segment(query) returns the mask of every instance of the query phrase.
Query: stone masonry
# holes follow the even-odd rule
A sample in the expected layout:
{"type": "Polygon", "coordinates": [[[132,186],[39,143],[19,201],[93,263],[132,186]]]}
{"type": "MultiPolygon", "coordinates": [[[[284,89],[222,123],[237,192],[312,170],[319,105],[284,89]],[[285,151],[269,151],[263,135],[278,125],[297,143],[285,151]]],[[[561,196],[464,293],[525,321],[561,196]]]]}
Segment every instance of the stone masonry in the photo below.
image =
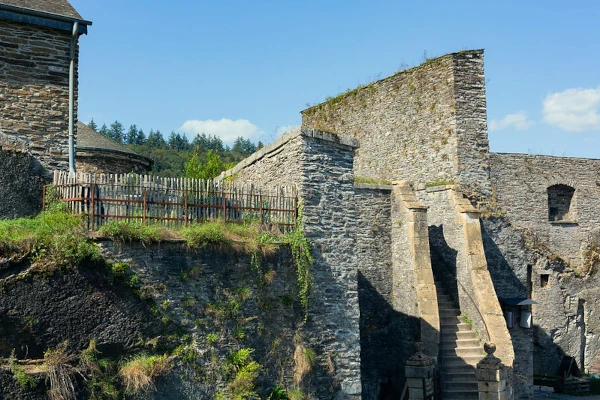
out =
{"type": "MultiPolygon", "coordinates": [[[[14,150],[30,153],[44,165],[48,170],[68,168],[68,126],[70,42],[71,32],[55,29],[1,20],[0,27],[1,49],[0,60],[0,145],[3,150],[14,150]]],[[[77,104],[77,84],[75,84],[75,104],[77,104]]]]}
{"type": "Polygon", "coordinates": [[[359,399],[361,395],[360,364],[360,341],[357,256],[355,252],[356,246],[356,214],[354,192],[353,158],[357,144],[355,140],[311,129],[303,129],[288,134],[223,174],[221,178],[230,176],[239,182],[253,183],[261,186],[278,185],[297,185],[302,208],[302,223],[305,235],[312,242],[315,261],[312,268],[312,289],[309,304],[309,316],[303,331],[307,345],[316,351],[319,365],[325,365],[327,359],[332,360],[334,367],[331,371],[323,367],[317,371],[315,379],[316,387],[314,395],[318,398],[330,398],[359,399]]]}
{"type": "Polygon", "coordinates": [[[482,194],[489,192],[487,185],[489,173],[487,159],[488,146],[486,120],[485,84],[483,72],[483,51],[464,51],[429,60],[422,65],[345,93],[302,112],[303,125],[354,137],[360,141],[355,163],[356,176],[385,180],[405,179],[415,184],[444,181],[453,181],[482,194]]]}

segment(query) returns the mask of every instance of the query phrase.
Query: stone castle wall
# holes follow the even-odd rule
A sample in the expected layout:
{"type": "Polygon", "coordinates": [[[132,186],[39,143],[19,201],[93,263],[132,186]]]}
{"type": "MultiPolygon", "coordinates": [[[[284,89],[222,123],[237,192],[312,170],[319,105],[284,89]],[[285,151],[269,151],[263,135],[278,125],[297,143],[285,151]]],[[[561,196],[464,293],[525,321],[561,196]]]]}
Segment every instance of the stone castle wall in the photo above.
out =
{"type": "Polygon", "coordinates": [[[542,252],[553,253],[577,266],[583,261],[583,253],[589,242],[592,231],[600,226],[600,160],[533,155],[490,153],[491,179],[494,203],[513,226],[531,237],[533,242],[538,243],[542,252]],[[550,221],[549,214],[548,188],[556,184],[569,186],[575,189],[571,205],[572,213],[567,221],[550,221]]]}
{"type": "Polygon", "coordinates": [[[309,317],[302,330],[308,345],[316,351],[319,365],[327,365],[327,359],[331,360],[333,369],[319,368],[314,377],[315,382],[319,382],[313,395],[317,398],[331,398],[335,396],[346,399],[357,399],[361,397],[358,275],[356,249],[356,211],[354,197],[353,157],[357,142],[315,130],[304,129],[289,134],[261,150],[219,177],[224,178],[229,176],[239,182],[253,183],[257,186],[282,185],[297,185],[302,208],[302,223],[305,235],[313,245],[312,288],[309,303],[309,317]]]}
{"type": "MultiPolygon", "coordinates": [[[[484,224],[493,238],[488,247],[497,249],[497,281],[503,281],[505,286],[514,281],[512,293],[518,288],[521,295],[528,292],[538,304],[533,306],[535,352],[534,357],[534,373],[556,373],[563,355],[573,356],[580,367],[588,371],[600,370],[600,361],[597,357],[600,346],[600,325],[593,316],[600,310],[597,268],[590,264],[589,244],[600,245],[600,160],[533,155],[491,153],[490,158],[493,198],[500,221],[490,220],[484,224]],[[548,188],[556,185],[565,185],[575,189],[570,206],[570,211],[563,220],[551,220],[550,209],[553,204],[549,199],[548,188]],[[530,268],[529,277],[526,268],[530,268]]],[[[507,288],[501,291],[512,292],[507,288]]]]}
{"type": "Polygon", "coordinates": [[[487,193],[487,152],[488,146],[486,120],[485,86],[482,51],[470,51],[452,54],[428,61],[420,66],[359,88],[303,111],[303,125],[354,137],[361,143],[355,159],[355,175],[382,180],[407,180],[416,184],[446,180],[457,182],[487,193]]]}
{"type": "MultiPolygon", "coordinates": [[[[0,146],[5,150],[15,150],[31,154],[49,170],[68,168],[68,129],[69,95],[70,32],[31,25],[11,22],[2,20],[0,24],[0,106],[0,146]]],[[[77,119],[77,74],[76,72],[75,89],[75,122],[77,119]]],[[[78,47],[75,54],[78,58],[78,47]]]]}
{"type": "MultiPolygon", "coordinates": [[[[355,196],[357,223],[357,241],[356,250],[359,275],[358,282],[360,314],[362,400],[374,400],[382,398],[397,398],[402,394],[405,378],[404,368],[406,360],[412,355],[413,345],[418,338],[419,321],[415,313],[409,314],[401,312],[395,305],[398,301],[394,292],[394,274],[392,264],[392,212],[391,185],[355,184],[355,196]]],[[[405,295],[410,296],[412,291],[404,291],[405,295]]],[[[408,305],[414,305],[414,298],[408,305]]]]}

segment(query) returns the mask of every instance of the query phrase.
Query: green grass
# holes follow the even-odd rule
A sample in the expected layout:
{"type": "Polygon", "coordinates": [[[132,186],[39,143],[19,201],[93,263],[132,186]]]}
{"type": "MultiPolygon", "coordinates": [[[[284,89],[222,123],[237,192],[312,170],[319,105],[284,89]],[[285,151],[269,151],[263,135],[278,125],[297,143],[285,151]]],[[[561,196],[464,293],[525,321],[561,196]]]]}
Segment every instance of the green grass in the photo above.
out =
{"type": "Polygon", "coordinates": [[[435,181],[426,183],[426,187],[432,187],[448,185],[454,185],[454,181],[450,180],[438,180],[440,181],[435,181]]]}
{"type": "Polygon", "coordinates": [[[99,253],[96,245],[88,241],[86,237],[82,219],[57,208],[44,212],[35,217],[0,221],[0,253],[18,257],[23,256],[31,257],[34,263],[43,268],[56,268],[73,266],[87,258],[96,259],[99,253]]]}
{"type": "Polygon", "coordinates": [[[387,185],[391,185],[391,182],[386,180],[379,180],[371,178],[358,176],[355,176],[354,181],[354,183],[361,184],[370,184],[387,185]]]}
{"type": "Polygon", "coordinates": [[[133,241],[138,241],[147,244],[159,242],[165,238],[167,230],[165,227],[153,224],[142,224],[141,222],[111,221],[99,228],[98,232],[103,236],[108,237],[118,242],[133,241]]]}

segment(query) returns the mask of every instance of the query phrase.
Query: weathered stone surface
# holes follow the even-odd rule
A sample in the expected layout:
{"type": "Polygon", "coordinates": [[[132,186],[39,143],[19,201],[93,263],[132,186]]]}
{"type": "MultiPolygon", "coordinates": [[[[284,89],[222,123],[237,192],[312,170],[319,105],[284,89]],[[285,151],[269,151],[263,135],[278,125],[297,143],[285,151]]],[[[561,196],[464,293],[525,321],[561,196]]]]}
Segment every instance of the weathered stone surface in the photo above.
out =
{"type": "MultiPolygon", "coordinates": [[[[0,98],[4,101],[0,102],[0,146],[5,150],[16,150],[28,152],[48,169],[66,169],[68,165],[68,127],[70,40],[70,32],[2,20],[0,24],[0,38],[12,46],[2,46],[0,69],[0,98]]],[[[77,69],[76,67],[75,84],[75,120],[77,120],[77,69]]]]}
{"type": "Polygon", "coordinates": [[[44,169],[38,160],[26,153],[0,150],[0,219],[21,217],[33,215],[39,212],[42,207],[42,197],[43,185],[48,182],[44,169]]]}
{"type": "Polygon", "coordinates": [[[543,252],[552,252],[577,266],[582,263],[585,248],[592,230],[600,227],[600,160],[532,155],[490,153],[491,181],[494,190],[494,201],[501,211],[515,227],[533,236],[543,252]],[[571,221],[562,221],[555,223],[549,220],[548,188],[557,184],[567,185],[575,189],[574,196],[571,202],[571,221]]]}
{"type": "MultiPolygon", "coordinates": [[[[251,264],[251,255],[228,248],[205,248],[190,252],[183,243],[162,243],[158,245],[127,244],[117,245],[108,241],[102,243],[103,254],[111,261],[128,263],[139,278],[140,284],[158,307],[163,318],[167,318],[181,329],[190,334],[192,343],[198,354],[196,361],[203,373],[199,374],[192,369],[178,368],[166,379],[160,382],[155,399],[214,399],[217,392],[226,388],[225,375],[218,370],[231,350],[248,347],[255,349],[251,357],[262,365],[262,370],[257,389],[263,396],[273,384],[281,382],[287,387],[293,387],[295,338],[302,325],[303,313],[299,300],[294,266],[289,249],[284,247],[262,258],[259,271],[251,264]],[[220,318],[211,312],[211,305],[223,304],[228,301],[235,301],[239,303],[238,315],[234,318],[220,318]],[[208,334],[217,334],[218,341],[213,347],[209,344],[207,338],[208,334]],[[262,283],[264,273],[269,273],[273,278],[270,284],[262,283]],[[235,339],[236,332],[242,326],[245,339],[235,339]],[[234,295],[241,290],[246,290],[245,300],[234,295]],[[210,375],[211,368],[217,368],[216,374],[210,375]]],[[[313,367],[321,373],[326,366],[321,361],[313,367]]],[[[314,380],[318,373],[314,371],[308,373],[307,380],[314,380]]],[[[310,332],[317,339],[322,333],[310,332]]],[[[314,381],[314,386],[320,386],[319,381],[314,381]]]]}
{"type": "Polygon", "coordinates": [[[223,173],[221,177],[231,176],[237,181],[263,186],[278,185],[296,185],[303,208],[303,218],[302,223],[306,237],[312,242],[315,261],[312,270],[313,287],[309,304],[310,312],[308,320],[303,330],[308,345],[316,351],[320,365],[326,364],[330,358],[335,366],[332,372],[319,368],[314,378],[319,384],[313,390],[317,398],[332,398],[336,396],[349,399],[361,398],[360,367],[360,344],[358,278],[356,247],[356,211],[354,197],[353,159],[356,141],[331,134],[304,128],[286,135],[229,171],[223,173]]]}
{"type": "Polygon", "coordinates": [[[483,72],[483,51],[465,51],[430,60],[422,65],[370,84],[303,111],[303,125],[354,137],[360,142],[354,167],[355,175],[384,180],[406,179],[416,184],[446,180],[459,182],[467,188],[486,193],[489,189],[488,183],[487,154],[488,147],[486,119],[485,84],[483,72]]]}
{"type": "Polygon", "coordinates": [[[77,172],[100,174],[122,174],[131,172],[144,175],[149,173],[151,167],[150,162],[144,162],[138,157],[129,156],[124,154],[110,153],[77,151],[76,166],[77,172]]]}

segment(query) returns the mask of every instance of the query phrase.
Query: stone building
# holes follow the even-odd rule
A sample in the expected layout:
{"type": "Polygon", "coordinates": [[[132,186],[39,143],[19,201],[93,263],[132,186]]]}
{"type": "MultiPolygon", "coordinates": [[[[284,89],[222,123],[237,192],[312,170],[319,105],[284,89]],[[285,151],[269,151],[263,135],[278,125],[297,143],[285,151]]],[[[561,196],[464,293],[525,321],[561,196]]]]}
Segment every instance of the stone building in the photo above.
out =
{"type": "Polygon", "coordinates": [[[97,173],[120,174],[132,172],[140,174],[148,174],[152,168],[153,160],[147,157],[139,155],[116,142],[102,135],[86,125],[78,121],[77,126],[76,165],[77,171],[88,173],[97,173]]]}
{"type": "Polygon", "coordinates": [[[0,167],[1,172],[0,195],[5,201],[0,207],[0,217],[10,217],[29,214],[38,209],[41,201],[41,183],[55,169],[69,169],[69,135],[72,130],[73,140],[77,134],[75,123],[77,119],[79,36],[86,33],[91,22],[84,20],[66,0],[0,0],[0,44],[2,51],[0,58],[0,167]],[[28,193],[25,199],[23,193],[28,193]]]}

